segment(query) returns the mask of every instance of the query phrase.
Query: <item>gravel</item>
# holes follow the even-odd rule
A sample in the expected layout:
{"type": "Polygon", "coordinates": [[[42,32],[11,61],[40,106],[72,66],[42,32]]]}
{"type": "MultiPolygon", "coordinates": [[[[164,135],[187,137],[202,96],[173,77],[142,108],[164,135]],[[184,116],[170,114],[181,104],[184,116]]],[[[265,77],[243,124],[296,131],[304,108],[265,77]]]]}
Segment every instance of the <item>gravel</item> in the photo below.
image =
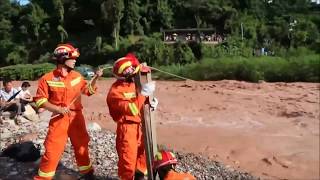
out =
{"type": "MultiPolygon", "coordinates": [[[[188,172],[194,175],[197,179],[210,180],[244,180],[259,179],[247,173],[239,171],[215,161],[211,160],[204,156],[190,153],[174,152],[179,162],[176,168],[177,171],[182,172],[188,172]]],[[[98,179],[117,179],[117,163],[118,159],[115,148],[115,134],[109,131],[103,130],[97,131],[89,130],[89,134],[91,138],[90,145],[90,156],[95,169],[95,174],[98,179]]],[[[35,122],[25,121],[19,126],[13,124],[10,120],[5,120],[0,126],[0,138],[1,136],[0,147],[2,151],[5,147],[22,139],[27,140],[31,139],[35,143],[41,145],[41,151],[43,154],[44,150],[43,143],[45,138],[48,124],[48,121],[35,122]],[[29,134],[36,134],[34,137],[29,134]]],[[[39,161],[30,163],[22,163],[6,157],[0,157],[0,180],[31,180],[33,176],[37,173],[39,161]]],[[[60,180],[72,180],[80,177],[78,173],[73,152],[70,141],[67,144],[57,170],[55,179],[60,180]]]]}

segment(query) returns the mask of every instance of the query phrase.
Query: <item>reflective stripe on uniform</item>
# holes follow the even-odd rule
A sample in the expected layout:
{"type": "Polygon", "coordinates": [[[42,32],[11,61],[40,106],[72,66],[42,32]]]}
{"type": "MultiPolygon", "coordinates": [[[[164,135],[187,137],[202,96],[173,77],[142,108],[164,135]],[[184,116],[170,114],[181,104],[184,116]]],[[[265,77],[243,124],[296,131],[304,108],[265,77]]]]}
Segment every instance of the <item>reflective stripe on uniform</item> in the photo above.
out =
{"type": "Polygon", "coordinates": [[[88,90],[90,94],[94,94],[95,92],[95,91],[91,85],[90,83],[88,86],[88,90]]]}
{"type": "Polygon", "coordinates": [[[148,171],[146,170],[143,172],[142,172],[146,177],[148,175],[148,171]]]}
{"type": "Polygon", "coordinates": [[[126,93],[123,93],[125,98],[131,98],[129,99],[134,98],[136,97],[136,93],[134,92],[130,92],[126,93]]]}
{"type": "Polygon", "coordinates": [[[42,172],[39,168],[38,173],[38,175],[42,177],[53,177],[55,175],[55,171],[44,173],[46,172],[42,172]]]}
{"type": "Polygon", "coordinates": [[[157,152],[155,156],[155,160],[160,161],[158,160],[162,160],[162,153],[161,152],[157,152]]]}
{"type": "Polygon", "coordinates": [[[42,98],[37,101],[36,102],[36,106],[39,107],[43,104],[48,101],[47,98],[42,98]]]}
{"type": "Polygon", "coordinates": [[[129,103],[129,108],[133,115],[135,116],[139,114],[139,111],[135,103],[129,103]]]}
{"type": "Polygon", "coordinates": [[[136,169],[136,173],[141,173],[145,176],[149,175],[148,174],[148,170],[147,169],[143,170],[139,169],[136,169]]]}
{"type": "Polygon", "coordinates": [[[60,48],[64,48],[68,50],[69,51],[71,51],[71,48],[67,46],[62,46],[64,45],[57,47],[56,49],[60,48]]]}
{"type": "Polygon", "coordinates": [[[136,67],[133,73],[134,74],[138,73],[140,69],[140,65],[136,67]]]}
{"type": "Polygon", "coordinates": [[[85,171],[90,169],[92,167],[92,163],[90,162],[91,163],[87,166],[79,166],[79,170],[81,171],[85,171]]]}
{"type": "Polygon", "coordinates": [[[118,74],[123,74],[121,73],[125,70],[124,69],[132,65],[131,61],[129,61],[124,63],[120,66],[120,67],[118,71],[118,74]]]}
{"type": "Polygon", "coordinates": [[[48,85],[51,87],[65,87],[65,86],[64,82],[51,81],[47,81],[48,85]]]}
{"type": "Polygon", "coordinates": [[[79,78],[74,79],[70,82],[71,86],[74,86],[81,82],[81,77],[77,77],[79,78]]]}

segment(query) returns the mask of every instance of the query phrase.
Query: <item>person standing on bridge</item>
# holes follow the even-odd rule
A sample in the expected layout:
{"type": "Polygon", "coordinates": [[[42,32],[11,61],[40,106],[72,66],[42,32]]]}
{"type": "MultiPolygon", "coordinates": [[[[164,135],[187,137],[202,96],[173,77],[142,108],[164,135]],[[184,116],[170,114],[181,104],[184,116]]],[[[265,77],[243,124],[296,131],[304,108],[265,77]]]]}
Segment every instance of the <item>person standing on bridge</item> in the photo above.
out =
{"type": "MultiPolygon", "coordinates": [[[[117,79],[110,89],[106,99],[110,114],[115,122],[117,123],[116,138],[116,149],[119,157],[118,166],[118,174],[121,180],[143,179],[147,172],[145,149],[143,140],[141,116],[140,112],[143,106],[146,102],[147,96],[151,95],[155,89],[154,83],[147,83],[141,90],[137,90],[134,81],[134,76],[143,68],[148,68],[141,65],[136,57],[132,54],[129,54],[119,59],[115,62],[112,70],[114,75],[117,79]]],[[[155,98],[151,101],[150,105],[154,110],[158,103],[157,99],[155,98]]]]}
{"type": "Polygon", "coordinates": [[[34,178],[34,180],[52,179],[54,177],[57,166],[66,144],[69,137],[73,146],[76,160],[80,173],[83,174],[82,179],[94,179],[93,168],[89,156],[88,150],[89,136],[87,132],[84,118],[82,113],[81,94],[85,94],[89,96],[95,93],[96,89],[95,85],[98,78],[102,76],[103,72],[99,69],[89,84],[86,82],[81,74],[73,70],[75,66],[76,60],[80,54],[78,50],[69,44],[59,44],[54,51],[53,57],[57,64],[57,68],[41,77],[38,83],[38,88],[34,99],[38,108],[42,107],[54,113],[49,123],[49,129],[44,144],[45,148],[45,152],[42,157],[38,173],[34,178]]]}

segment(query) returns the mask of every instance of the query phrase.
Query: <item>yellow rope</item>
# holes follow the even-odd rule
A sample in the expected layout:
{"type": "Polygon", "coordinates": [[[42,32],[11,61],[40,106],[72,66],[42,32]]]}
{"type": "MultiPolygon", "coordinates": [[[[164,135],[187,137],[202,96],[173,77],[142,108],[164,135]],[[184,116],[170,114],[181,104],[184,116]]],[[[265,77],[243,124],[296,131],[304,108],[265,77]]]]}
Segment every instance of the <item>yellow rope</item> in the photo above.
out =
{"type": "Polygon", "coordinates": [[[158,69],[154,67],[148,66],[149,67],[153,70],[159,71],[159,72],[167,74],[181,79],[187,80],[194,81],[194,80],[188,78],[173,74],[174,73],[171,73],[158,69]]]}
{"type": "MultiPolygon", "coordinates": [[[[167,74],[171,76],[172,76],[182,79],[187,80],[194,81],[196,80],[192,80],[192,79],[181,76],[171,73],[167,72],[151,66],[147,66],[151,69],[162,73],[167,74]]],[[[101,66],[98,68],[105,69],[111,69],[114,67],[110,66],[106,65],[108,66],[101,66]]]]}

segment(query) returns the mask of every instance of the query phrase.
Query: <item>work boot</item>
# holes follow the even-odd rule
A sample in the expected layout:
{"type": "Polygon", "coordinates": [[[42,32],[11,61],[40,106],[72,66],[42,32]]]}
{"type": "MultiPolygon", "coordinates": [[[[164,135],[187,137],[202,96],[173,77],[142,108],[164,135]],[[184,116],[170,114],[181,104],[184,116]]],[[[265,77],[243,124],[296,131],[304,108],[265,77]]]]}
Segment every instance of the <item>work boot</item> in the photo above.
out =
{"type": "Polygon", "coordinates": [[[81,177],[77,180],[95,180],[94,171],[92,170],[90,171],[82,176],[83,177],[81,177]]]}

